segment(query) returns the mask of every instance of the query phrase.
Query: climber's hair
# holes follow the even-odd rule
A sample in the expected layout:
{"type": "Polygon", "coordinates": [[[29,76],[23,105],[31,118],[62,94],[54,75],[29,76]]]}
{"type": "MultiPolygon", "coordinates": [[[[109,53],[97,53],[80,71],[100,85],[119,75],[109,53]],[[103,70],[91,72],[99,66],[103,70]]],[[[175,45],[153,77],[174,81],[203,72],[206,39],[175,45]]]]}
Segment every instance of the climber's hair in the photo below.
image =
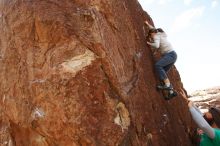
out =
{"type": "Polygon", "coordinates": [[[157,31],[163,33],[164,33],[163,29],[161,28],[157,28],[157,31]]]}
{"type": "Polygon", "coordinates": [[[150,29],[148,33],[149,34],[153,33],[157,33],[159,31],[157,29],[153,28],[154,29],[150,29]]]}
{"type": "Polygon", "coordinates": [[[154,33],[158,33],[159,32],[164,33],[163,29],[159,28],[156,29],[154,28],[149,30],[149,34],[154,33]]]}
{"type": "Polygon", "coordinates": [[[220,127],[220,109],[219,108],[211,107],[209,110],[209,111],[212,115],[213,119],[215,123],[218,127],[219,129],[220,127]]]}

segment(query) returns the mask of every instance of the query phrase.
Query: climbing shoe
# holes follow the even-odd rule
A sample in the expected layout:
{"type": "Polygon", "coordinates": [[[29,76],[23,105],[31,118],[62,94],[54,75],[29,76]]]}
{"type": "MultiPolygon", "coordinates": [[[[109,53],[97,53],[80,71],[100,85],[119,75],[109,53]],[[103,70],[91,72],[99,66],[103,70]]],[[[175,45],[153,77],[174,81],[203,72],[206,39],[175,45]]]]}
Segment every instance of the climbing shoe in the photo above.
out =
{"type": "Polygon", "coordinates": [[[157,85],[157,89],[162,90],[172,90],[173,89],[172,85],[168,86],[164,85],[157,85]]]}
{"type": "Polygon", "coordinates": [[[177,92],[175,91],[172,92],[174,93],[169,93],[167,97],[164,99],[169,100],[173,98],[173,97],[177,96],[177,92]]]}

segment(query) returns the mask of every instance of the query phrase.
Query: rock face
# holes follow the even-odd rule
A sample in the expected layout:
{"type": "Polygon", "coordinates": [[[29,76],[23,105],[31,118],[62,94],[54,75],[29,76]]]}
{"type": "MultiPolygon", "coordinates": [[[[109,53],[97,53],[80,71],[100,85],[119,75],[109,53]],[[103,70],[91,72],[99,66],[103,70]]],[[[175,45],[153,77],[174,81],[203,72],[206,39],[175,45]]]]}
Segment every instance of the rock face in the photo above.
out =
{"type": "Polygon", "coordinates": [[[196,91],[190,94],[190,100],[194,101],[201,109],[201,110],[206,111],[207,111],[209,107],[219,107],[220,109],[220,87],[214,87],[212,88],[201,90],[196,91]]]}
{"type": "Polygon", "coordinates": [[[158,81],[154,71],[154,62],[152,54],[145,40],[147,30],[144,26],[143,21],[150,18],[142,9],[136,0],[29,0],[0,0],[0,56],[0,116],[0,139],[1,145],[15,146],[178,146],[191,146],[189,134],[192,122],[186,103],[182,97],[186,97],[178,72],[174,67],[170,72],[170,78],[179,94],[177,98],[170,101],[165,101],[160,93],[154,89],[158,81]]]}

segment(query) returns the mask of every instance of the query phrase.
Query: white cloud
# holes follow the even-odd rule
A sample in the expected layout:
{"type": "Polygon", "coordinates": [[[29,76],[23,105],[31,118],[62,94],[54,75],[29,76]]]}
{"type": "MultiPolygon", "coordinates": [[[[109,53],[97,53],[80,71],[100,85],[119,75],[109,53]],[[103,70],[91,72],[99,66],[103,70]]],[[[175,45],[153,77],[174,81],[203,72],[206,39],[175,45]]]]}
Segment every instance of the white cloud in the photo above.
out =
{"type": "Polygon", "coordinates": [[[205,8],[205,6],[199,6],[201,7],[193,8],[188,10],[183,12],[183,13],[178,16],[177,17],[174,22],[171,29],[171,32],[178,32],[186,28],[191,26],[193,23],[194,19],[201,17],[203,15],[205,8]]]}
{"type": "Polygon", "coordinates": [[[187,5],[191,5],[189,4],[193,1],[191,0],[184,0],[184,4],[187,5]]]}
{"type": "Polygon", "coordinates": [[[219,2],[217,0],[213,0],[211,4],[212,8],[215,8],[218,4],[219,2]]]}

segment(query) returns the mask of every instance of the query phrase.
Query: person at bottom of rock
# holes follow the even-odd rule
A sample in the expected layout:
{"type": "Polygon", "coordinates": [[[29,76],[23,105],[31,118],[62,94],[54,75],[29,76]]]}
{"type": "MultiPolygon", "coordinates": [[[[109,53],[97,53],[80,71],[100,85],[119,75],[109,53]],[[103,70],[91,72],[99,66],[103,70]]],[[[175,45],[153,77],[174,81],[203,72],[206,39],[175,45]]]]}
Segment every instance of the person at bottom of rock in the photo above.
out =
{"type": "Polygon", "coordinates": [[[150,28],[148,35],[150,41],[147,41],[147,44],[151,46],[153,49],[157,51],[158,49],[162,55],[162,56],[155,64],[155,68],[160,80],[165,84],[161,85],[157,85],[158,90],[159,89],[166,90],[170,90],[171,95],[173,92],[173,88],[168,78],[167,73],[172,66],[173,66],[177,59],[177,55],[169,41],[167,40],[167,36],[165,32],[160,28],[157,29],[155,28],[146,21],[145,20],[145,24],[150,28]]]}
{"type": "Polygon", "coordinates": [[[204,114],[204,117],[203,115],[200,111],[194,104],[191,100],[188,104],[189,110],[191,114],[193,119],[201,130],[202,130],[202,133],[200,133],[201,137],[200,138],[200,146],[220,146],[220,110],[217,108],[210,108],[209,111],[204,114]]]}

